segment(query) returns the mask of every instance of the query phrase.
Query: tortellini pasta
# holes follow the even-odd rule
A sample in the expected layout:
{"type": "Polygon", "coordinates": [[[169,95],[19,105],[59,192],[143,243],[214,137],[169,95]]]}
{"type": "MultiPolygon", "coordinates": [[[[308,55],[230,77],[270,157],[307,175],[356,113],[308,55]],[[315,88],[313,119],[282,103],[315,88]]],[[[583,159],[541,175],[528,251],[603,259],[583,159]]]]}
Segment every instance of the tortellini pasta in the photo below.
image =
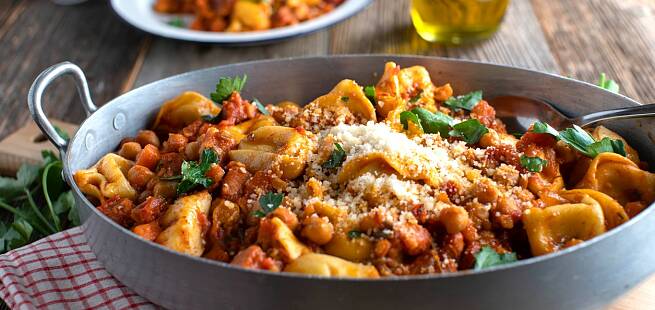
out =
{"type": "Polygon", "coordinates": [[[169,207],[160,220],[160,225],[165,228],[154,241],[173,250],[193,256],[201,256],[205,248],[204,232],[207,227],[203,227],[207,222],[207,218],[211,204],[211,195],[206,191],[202,191],[195,194],[182,197],[177,199],[174,204],[169,207]]]}
{"type": "Polygon", "coordinates": [[[234,7],[229,26],[227,27],[227,31],[232,32],[263,30],[270,28],[271,24],[270,17],[272,13],[272,9],[271,4],[265,1],[257,2],[246,0],[237,0],[234,7]]]}
{"type": "Polygon", "coordinates": [[[161,107],[152,127],[159,131],[175,131],[180,129],[205,115],[214,116],[220,113],[221,109],[209,99],[199,93],[191,91],[186,91],[177,97],[165,103],[161,107]]]}
{"type": "Polygon", "coordinates": [[[113,153],[109,153],[102,158],[91,168],[75,172],[74,177],[76,183],[82,192],[95,198],[102,202],[109,198],[118,196],[123,198],[134,199],[137,194],[136,190],[132,187],[126,177],[129,169],[135,164],[133,162],[113,153]]]}
{"type": "Polygon", "coordinates": [[[379,274],[373,266],[355,263],[332,256],[322,254],[310,253],[299,257],[286,267],[284,271],[298,273],[322,276],[337,277],[368,278],[378,278],[379,274]]]}

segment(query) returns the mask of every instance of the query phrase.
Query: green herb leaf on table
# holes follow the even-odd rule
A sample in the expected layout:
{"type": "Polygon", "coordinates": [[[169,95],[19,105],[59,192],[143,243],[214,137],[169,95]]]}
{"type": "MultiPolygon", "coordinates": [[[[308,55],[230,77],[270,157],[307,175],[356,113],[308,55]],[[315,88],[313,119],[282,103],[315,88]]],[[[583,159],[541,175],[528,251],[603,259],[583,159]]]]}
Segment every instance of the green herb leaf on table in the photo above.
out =
{"type": "Polygon", "coordinates": [[[474,255],[475,257],[475,265],[474,269],[479,270],[495,266],[503,265],[517,261],[517,257],[515,253],[498,254],[494,249],[488,246],[484,246],[481,251],[474,255]]]}
{"type": "Polygon", "coordinates": [[[322,166],[325,168],[329,169],[333,169],[341,166],[345,160],[346,156],[346,153],[342,147],[339,143],[334,143],[334,149],[330,156],[330,157],[322,166]]]}
{"type": "Polygon", "coordinates": [[[597,85],[600,87],[613,93],[619,93],[620,89],[620,86],[614,80],[608,79],[605,73],[601,73],[600,78],[597,85]]]}
{"type": "Polygon", "coordinates": [[[211,165],[219,162],[218,156],[214,150],[210,149],[204,149],[201,154],[199,162],[191,161],[183,161],[181,169],[182,180],[177,184],[177,196],[188,192],[197,186],[209,187],[213,183],[212,179],[204,176],[211,167],[211,165]]]}
{"type": "Polygon", "coordinates": [[[256,98],[255,99],[254,97],[253,102],[259,111],[264,115],[270,115],[269,111],[268,111],[262,103],[256,98]]]}
{"type": "Polygon", "coordinates": [[[521,166],[527,169],[528,171],[533,172],[541,172],[543,169],[548,163],[548,161],[539,157],[531,157],[524,155],[523,154],[520,158],[520,162],[521,166]]]}
{"type": "Polygon", "coordinates": [[[462,139],[468,144],[474,144],[478,142],[481,137],[490,131],[476,119],[470,119],[454,125],[452,130],[448,133],[452,137],[457,137],[462,139]]]}
{"type": "Polygon", "coordinates": [[[368,98],[371,103],[375,104],[376,102],[376,91],[374,86],[366,86],[364,89],[365,96],[368,98]]]}
{"type": "Polygon", "coordinates": [[[228,77],[221,77],[217,83],[215,92],[211,93],[210,96],[213,101],[220,104],[229,98],[233,92],[241,92],[247,80],[247,74],[242,77],[237,76],[232,78],[228,77]]]}
{"type": "Polygon", "coordinates": [[[364,234],[360,231],[356,230],[352,230],[347,233],[349,239],[354,239],[359,238],[364,234]]]}
{"type": "Polygon", "coordinates": [[[272,212],[279,207],[282,202],[284,198],[284,194],[279,193],[267,192],[266,194],[261,196],[258,201],[261,209],[254,212],[255,217],[264,217],[268,214],[272,212]]]}
{"type": "Polygon", "coordinates": [[[482,100],[482,91],[478,90],[467,94],[455,97],[454,96],[447,99],[444,103],[445,105],[455,111],[462,109],[470,111],[482,100]]]}
{"type": "Polygon", "coordinates": [[[62,138],[69,141],[70,137],[67,132],[62,129],[59,127],[55,125],[53,125],[54,128],[58,135],[62,138]]]}

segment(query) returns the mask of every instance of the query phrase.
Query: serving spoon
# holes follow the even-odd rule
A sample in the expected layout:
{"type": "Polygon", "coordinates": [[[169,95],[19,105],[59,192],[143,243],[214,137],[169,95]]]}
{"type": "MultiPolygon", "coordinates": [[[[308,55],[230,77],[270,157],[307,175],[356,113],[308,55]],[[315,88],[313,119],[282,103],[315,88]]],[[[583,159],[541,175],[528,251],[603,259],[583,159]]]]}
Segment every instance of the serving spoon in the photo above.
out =
{"type": "Polygon", "coordinates": [[[539,121],[547,123],[556,129],[561,130],[565,128],[570,127],[574,124],[583,127],[605,120],[634,118],[650,116],[655,116],[655,104],[651,104],[606,110],[583,115],[572,118],[565,115],[549,103],[525,97],[517,96],[500,96],[489,100],[489,104],[496,110],[496,117],[502,120],[506,126],[508,132],[526,132],[533,123],[539,121]]]}

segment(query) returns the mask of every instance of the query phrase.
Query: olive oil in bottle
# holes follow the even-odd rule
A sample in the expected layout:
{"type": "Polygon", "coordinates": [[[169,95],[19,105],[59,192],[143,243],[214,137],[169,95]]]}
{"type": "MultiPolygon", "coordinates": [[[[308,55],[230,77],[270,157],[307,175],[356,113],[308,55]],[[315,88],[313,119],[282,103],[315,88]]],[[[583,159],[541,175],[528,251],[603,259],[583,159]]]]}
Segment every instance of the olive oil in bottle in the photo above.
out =
{"type": "Polygon", "coordinates": [[[411,0],[411,14],[413,23],[419,35],[424,39],[431,42],[458,44],[489,38],[498,28],[504,16],[509,0],[411,0]]]}

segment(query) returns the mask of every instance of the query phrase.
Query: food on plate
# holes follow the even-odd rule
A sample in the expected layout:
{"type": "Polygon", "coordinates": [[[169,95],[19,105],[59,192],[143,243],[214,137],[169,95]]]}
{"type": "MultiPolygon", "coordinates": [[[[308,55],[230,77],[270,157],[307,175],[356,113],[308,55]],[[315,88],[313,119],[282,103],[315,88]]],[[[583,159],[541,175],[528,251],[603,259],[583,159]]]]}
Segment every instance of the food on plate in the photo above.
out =
{"type": "Polygon", "coordinates": [[[450,84],[436,85],[425,68],[418,66],[403,68],[389,62],[377,84],[363,87],[353,80],[343,79],[330,92],[302,105],[288,101],[266,105],[256,99],[248,100],[240,96],[248,77],[222,77],[209,97],[187,91],[163,104],[150,130],[142,130],[134,137],[124,139],[115,152],[104,155],[93,167],[75,172],[77,185],[107,217],[143,238],[188,255],[199,256],[247,268],[325,276],[373,278],[391,276],[455,272],[459,270],[487,268],[554,252],[586,241],[627,222],[655,200],[655,174],[649,172],[635,150],[620,135],[602,126],[588,131],[576,126],[559,131],[542,122],[535,122],[525,134],[509,134],[480,90],[456,95],[450,84]]]}
{"type": "MultiPolygon", "coordinates": [[[[331,11],[341,4],[345,0],[267,0],[263,1],[243,0],[157,0],[153,7],[156,12],[174,14],[193,14],[194,18],[188,28],[195,30],[221,32],[232,32],[257,31],[293,25],[302,22],[315,18],[331,11]]],[[[184,21],[178,17],[170,20],[169,25],[177,27],[186,27],[184,21]]]]}

